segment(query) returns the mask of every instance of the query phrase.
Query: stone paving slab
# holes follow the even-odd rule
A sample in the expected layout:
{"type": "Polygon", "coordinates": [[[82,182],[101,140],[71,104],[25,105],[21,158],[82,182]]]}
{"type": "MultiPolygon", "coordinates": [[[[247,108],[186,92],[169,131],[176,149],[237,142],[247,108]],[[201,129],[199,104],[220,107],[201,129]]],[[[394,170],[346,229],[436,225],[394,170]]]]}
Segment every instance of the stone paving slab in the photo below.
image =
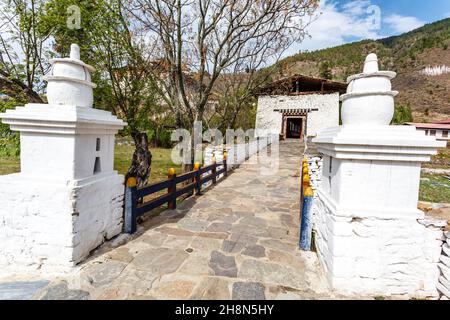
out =
{"type": "Polygon", "coordinates": [[[263,175],[260,171],[262,164],[243,164],[224,180],[199,197],[193,197],[180,204],[176,210],[167,210],[158,216],[146,219],[139,225],[138,234],[131,236],[123,235],[107,243],[95,252],[94,256],[80,266],[80,271],[72,276],[77,281],[68,288],[60,279],[51,283],[35,283],[17,293],[18,297],[29,298],[39,289],[43,289],[39,297],[49,299],[154,299],[313,299],[334,298],[328,287],[315,254],[302,252],[298,249],[299,228],[300,172],[303,149],[299,141],[285,141],[280,144],[280,170],[274,175],[263,175]]]}
{"type": "Polygon", "coordinates": [[[0,286],[0,300],[29,300],[42,289],[50,283],[46,279],[41,281],[21,282],[22,281],[17,282],[1,283],[0,286]]]}

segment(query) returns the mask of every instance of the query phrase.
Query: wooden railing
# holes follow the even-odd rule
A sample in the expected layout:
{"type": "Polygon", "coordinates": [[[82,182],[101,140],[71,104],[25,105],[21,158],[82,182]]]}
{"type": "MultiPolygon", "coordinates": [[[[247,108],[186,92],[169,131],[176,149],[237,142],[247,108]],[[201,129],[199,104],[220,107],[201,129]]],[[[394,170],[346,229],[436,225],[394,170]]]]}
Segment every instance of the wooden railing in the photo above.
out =
{"type": "Polygon", "coordinates": [[[129,178],[126,184],[125,199],[125,211],[124,224],[125,232],[131,234],[135,233],[137,229],[137,218],[167,203],[169,209],[176,209],[177,203],[177,198],[187,194],[193,194],[200,195],[203,189],[203,185],[211,181],[214,186],[217,182],[218,178],[222,175],[226,177],[228,174],[227,157],[225,152],[224,159],[221,163],[216,163],[203,167],[196,163],[193,171],[177,176],[174,169],[169,170],[168,180],[141,188],[136,187],[136,178],[129,178]],[[149,201],[145,201],[145,197],[158,193],[165,190],[168,192],[160,196],[149,201]],[[182,184],[180,188],[177,187],[182,184]]]}

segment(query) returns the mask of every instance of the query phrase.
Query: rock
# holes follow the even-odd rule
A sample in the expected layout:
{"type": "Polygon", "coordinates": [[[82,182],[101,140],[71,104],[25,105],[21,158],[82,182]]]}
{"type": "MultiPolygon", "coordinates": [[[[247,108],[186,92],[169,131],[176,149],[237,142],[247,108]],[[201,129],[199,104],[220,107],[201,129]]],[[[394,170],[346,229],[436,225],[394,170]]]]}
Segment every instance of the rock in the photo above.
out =
{"type": "Polygon", "coordinates": [[[261,283],[253,282],[237,282],[233,284],[232,297],[233,300],[266,300],[265,293],[265,287],[261,283]]]}
{"type": "Polygon", "coordinates": [[[64,281],[51,285],[46,289],[44,294],[39,298],[42,300],[89,300],[90,296],[89,292],[81,290],[73,290],[69,289],[67,283],[64,281]]]}
{"type": "Polygon", "coordinates": [[[245,217],[238,223],[246,225],[245,224],[264,228],[266,225],[266,221],[260,218],[255,217],[251,216],[246,216],[248,217],[245,217]]]}
{"type": "Polygon", "coordinates": [[[279,240],[273,239],[265,239],[267,240],[262,240],[261,243],[264,247],[266,247],[278,250],[290,252],[293,252],[297,250],[297,246],[291,243],[283,242],[279,240]]]}
{"type": "Polygon", "coordinates": [[[207,229],[208,232],[226,232],[230,231],[231,227],[231,224],[229,223],[212,223],[207,229]]]}
{"type": "Polygon", "coordinates": [[[0,300],[28,300],[32,298],[37,292],[49,284],[49,281],[45,280],[40,281],[18,282],[0,283],[0,300]]]}
{"type": "Polygon", "coordinates": [[[192,237],[174,236],[168,236],[163,245],[165,247],[180,249],[184,250],[189,247],[190,243],[191,243],[192,237]]]}
{"type": "Polygon", "coordinates": [[[428,217],[427,218],[419,220],[420,221],[418,222],[427,227],[434,226],[432,227],[442,228],[447,226],[447,221],[445,220],[436,219],[428,217]]]}
{"type": "Polygon", "coordinates": [[[193,232],[182,229],[173,228],[171,227],[164,226],[162,227],[158,227],[156,230],[161,233],[169,235],[184,236],[189,237],[194,235],[194,233],[193,232]]]}
{"type": "Polygon", "coordinates": [[[233,278],[237,277],[237,269],[235,259],[234,257],[226,256],[221,253],[217,251],[213,251],[211,254],[211,258],[209,264],[209,266],[213,269],[215,276],[233,277],[233,278]]]}
{"type": "Polygon", "coordinates": [[[237,242],[228,240],[224,240],[222,246],[222,251],[229,253],[238,253],[243,249],[244,245],[242,242],[237,242]]]}
{"type": "Polygon", "coordinates": [[[119,235],[113,239],[112,239],[110,243],[111,247],[118,247],[126,243],[132,239],[132,236],[124,233],[119,235]]]}
{"type": "Polygon", "coordinates": [[[183,250],[178,249],[160,248],[153,248],[151,249],[145,250],[138,254],[132,262],[131,265],[137,269],[145,271],[156,274],[166,274],[171,273],[176,271],[180,266],[187,258],[189,254],[183,250]]]}
{"type": "Polygon", "coordinates": [[[89,266],[82,270],[82,276],[86,277],[90,284],[96,287],[110,284],[114,280],[118,277],[127,265],[127,264],[117,261],[111,260],[106,262],[94,264],[89,266]]]}
{"type": "Polygon", "coordinates": [[[197,232],[206,230],[209,224],[209,222],[204,220],[193,218],[184,218],[178,222],[179,227],[187,230],[197,232]]]}
{"type": "Polygon", "coordinates": [[[448,256],[446,257],[450,257],[450,245],[446,244],[445,243],[443,247],[443,252],[448,256]]]}
{"type": "Polygon", "coordinates": [[[450,268],[445,266],[444,264],[440,263],[439,262],[438,266],[440,269],[444,277],[450,280],[450,268]]]}
{"type": "Polygon", "coordinates": [[[191,298],[195,300],[230,300],[229,283],[225,279],[208,277],[208,278],[204,279],[195,290],[191,298]]]}
{"type": "Polygon", "coordinates": [[[440,283],[438,283],[436,287],[437,287],[438,291],[442,293],[442,294],[448,298],[450,298],[450,289],[445,287],[440,283]]]}
{"type": "Polygon", "coordinates": [[[221,240],[229,238],[227,233],[205,232],[200,232],[196,234],[196,236],[206,238],[217,239],[221,240]]]}
{"type": "Polygon", "coordinates": [[[120,247],[110,251],[107,255],[107,256],[109,259],[118,261],[128,263],[132,261],[134,257],[133,256],[129,251],[129,249],[125,247],[120,247]]]}
{"type": "Polygon", "coordinates": [[[138,240],[155,247],[160,247],[166,239],[167,238],[167,234],[156,232],[151,231],[146,233],[140,237],[139,236],[138,240]]]}
{"type": "Polygon", "coordinates": [[[191,242],[190,247],[194,249],[195,250],[199,250],[203,252],[209,252],[214,250],[218,250],[221,248],[222,240],[203,237],[194,237],[191,242]]]}
{"type": "Polygon", "coordinates": [[[230,238],[232,241],[244,243],[245,245],[249,245],[256,244],[258,238],[242,233],[232,233],[230,237],[230,238]]]}
{"type": "Polygon", "coordinates": [[[440,260],[443,264],[449,268],[450,268],[450,257],[449,257],[445,255],[441,255],[440,260]]]}
{"type": "Polygon", "coordinates": [[[276,264],[264,262],[260,260],[249,259],[243,261],[240,267],[238,275],[240,278],[244,278],[266,283],[271,283],[293,288],[301,290],[309,286],[306,280],[306,275],[298,272],[292,268],[276,264]]]}
{"type": "Polygon", "coordinates": [[[179,273],[191,275],[213,275],[214,273],[212,269],[210,269],[209,265],[210,255],[206,253],[201,252],[196,252],[191,254],[182,265],[178,271],[179,273]]]}
{"type": "Polygon", "coordinates": [[[260,258],[265,257],[265,249],[263,246],[257,245],[253,245],[246,247],[244,251],[241,253],[244,255],[251,256],[256,258],[260,258]]]}
{"type": "Polygon", "coordinates": [[[443,286],[449,290],[450,290],[450,280],[449,280],[442,276],[440,276],[439,279],[439,284],[440,282],[443,286]]]}
{"type": "Polygon", "coordinates": [[[153,295],[160,299],[177,300],[184,300],[189,299],[196,285],[196,281],[192,279],[182,278],[175,276],[176,277],[168,276],[164,276],[160,282],[154,284],[152,291],[153,295]]]}

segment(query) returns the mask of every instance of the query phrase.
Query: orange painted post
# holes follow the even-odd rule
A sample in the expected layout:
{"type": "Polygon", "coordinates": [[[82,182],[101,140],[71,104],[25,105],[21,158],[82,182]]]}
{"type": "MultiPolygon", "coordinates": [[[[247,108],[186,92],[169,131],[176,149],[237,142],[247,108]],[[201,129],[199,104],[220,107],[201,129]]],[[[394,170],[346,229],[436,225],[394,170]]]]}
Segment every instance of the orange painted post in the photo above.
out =
{"type": "Polygon", "coordinates": [[[168,208],[171,209],[176,209],[176,175],[175,170],[174,168],[170,168],[168,171],[168,177],[170,181],[171,179],[171,185],[168,189],[168,193],[171,194],[171,199],[168,203],[168,208]]]}

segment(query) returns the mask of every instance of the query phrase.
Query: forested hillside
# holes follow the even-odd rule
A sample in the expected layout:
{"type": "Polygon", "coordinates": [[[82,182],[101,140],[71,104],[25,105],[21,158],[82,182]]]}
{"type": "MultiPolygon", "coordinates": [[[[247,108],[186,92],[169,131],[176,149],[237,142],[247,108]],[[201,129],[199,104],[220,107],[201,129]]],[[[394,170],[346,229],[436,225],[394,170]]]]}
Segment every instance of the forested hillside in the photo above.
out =
{"type": "Polygon", "coordinates": [[[366,40],[331,48],[310,52],[303,52],[285,59],[273,66],[276,70],[275,77],[281,77],[299,73],[315,76],[320,76],[344,81],[349,75],[361,72],[362,64],[366,55],[373,52],[379,56],[381,69],[397,71],[398,77],[393,81],[394,89],[400,91],[397,102],[404,105],[410,104],[414,114],[415,121],[428,121],[450,117],[450,73],[434,76],[426,75],[422,72],[425,68],[445,65],[450,67],[450,19],[445,19],[425,26],[402,35],[378,40],[366,40]]]}

